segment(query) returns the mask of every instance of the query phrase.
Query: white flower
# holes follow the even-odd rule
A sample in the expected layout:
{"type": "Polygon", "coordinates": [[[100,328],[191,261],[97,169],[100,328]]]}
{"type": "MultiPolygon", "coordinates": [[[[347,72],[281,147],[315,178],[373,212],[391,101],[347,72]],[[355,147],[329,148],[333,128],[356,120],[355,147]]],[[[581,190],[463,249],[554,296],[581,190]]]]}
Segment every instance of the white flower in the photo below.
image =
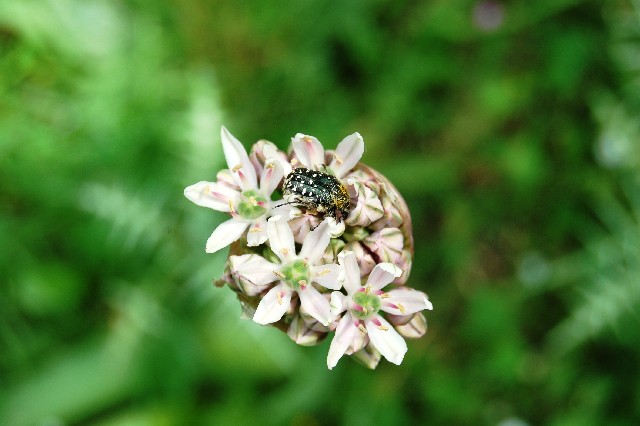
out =
{"type": "Polygon", "coordinates": [[[206,244],[206,253],[213,253],[227,246],[241,237],[248,228],[247,239],[247,246],[257,246],[267,241],[266,220],[274,203],[270,198],[283,176],[283,169],[277,160],[267,160],[261,171],[259,186],[256,170],[242,145],[226,128],[222,126],[221,137],[224,153],[229,169],[227,173],[218,173],[218,181],[213,183],[202,181],[188,187],[184,191],[184,195],[195,204],[231,214],[232,218],[224,222],[217,227],[209,238],[206,244]]]}
{"type": "Polygon", "coordinates": [[[331,308],[333,316],[346,311],[338,324],[335,335],[331,343],[327,360],[328,369],[332,369],[346,352],[356,352],[366,345],[366,335],[371,343],[389,362],[399,365],[402,361],[407,350],[406,342],[378,312],[382,311],[396,315],[406,315],[433,308],[425,293],[408,289],[396,289],[385,293],[381,290],[402,274],[402,270],[390,263],[380,263],[373,268],[365,285],[361,284],[359,268],[354,252],[344,251],[337,256],[344,269],[343,283],[347,296],[337,291],[331,294],[331,308]]]}
{"type": "Polygon", "coordinates": [[[337,264],[319,264],[330,241],[328,226],[325,221],[306,236],[299,254],[296,254],[293,235],[285,217],[275,216],[269,219],[267,226],[270,247],[280,260],[281,264],[275,264],[264,260],[260,262],[235,262],[236,256],[231,256],[232,265],[239,265],[231,272],[235,275],[240,276],[258,286],[276,282],[274,286],[265,294],[259,304],[253,317],[254,321],[261,324],[269,324],[280,320],[288,309],[293,295],[297,293],[303,310],[325,326],[329,325],[331,317],[329,302],[311,283],[315,283],[332,290],[342,288],[338,278],[342,267],[337,264]]]}
{"type": "Polygon", "coordinates": [[[292,140],[292,146],[299,162],[306,168],[322,171],[326,168],[330,169],[337,178],[340,179],[346,176],[358,162],[364,153],[364,142],[362,136],[357,132],[344,138],[338,145],[336,149],[333,153],[333,157],[330,163],[326,165],[324,148],[317,138],[299,133],[292,140]]]}

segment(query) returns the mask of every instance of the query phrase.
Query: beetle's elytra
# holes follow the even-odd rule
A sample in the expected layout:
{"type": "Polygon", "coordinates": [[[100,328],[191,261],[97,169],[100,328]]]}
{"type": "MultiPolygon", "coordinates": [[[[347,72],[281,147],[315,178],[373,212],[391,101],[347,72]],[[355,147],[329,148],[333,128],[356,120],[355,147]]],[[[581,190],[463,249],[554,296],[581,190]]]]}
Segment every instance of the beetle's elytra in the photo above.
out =
{"type": "Polygon", "coordinates": [[[306,168],[296,168],[285,177],[283,184],[283,197],[288,204],[293,204],[305,207],[308,211],[321,213],[325,216],[332,217],[338,222],[346,218],[351,211],[350,198],[346,187],[333,175],[315,170],[311,170],[306,168]]]}

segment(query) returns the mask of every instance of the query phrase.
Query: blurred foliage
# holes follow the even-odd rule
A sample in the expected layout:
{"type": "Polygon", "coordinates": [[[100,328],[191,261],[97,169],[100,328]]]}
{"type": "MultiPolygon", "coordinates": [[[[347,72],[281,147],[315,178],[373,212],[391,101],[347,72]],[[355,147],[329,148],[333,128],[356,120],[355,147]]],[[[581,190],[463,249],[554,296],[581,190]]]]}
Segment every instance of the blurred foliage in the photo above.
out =
{"type": "Polygon", "coordinates": [[[4,0],[0,1],[0,415],[0,425],[88,424],[109,425],[213,424],[369,424],[630,425],[640,417],[640,325],[637,312],[640,305],[640,12],[638,1],[542,0],[534,2],[363,1],[286,0],[279,2],[92,0],[4,0]],[[413,214],[417,250],[410,285],[428,292],[434,305],[427,337],[413,342],[401,368],[384,363],[373,373],[346,359],[331,373],[324,365],[329,342],[314,348],[296,347],[285,334],[239,319],[240,309],[231,292],[210,285],[221,273],[225,254],[205,255],[204,241],[224,215],[194,206],[181,196],[184,187],[201,179],[212,179],[224,163],[217,133],[223,121],[245,145],[266,137],[284,149],[296,131],[315,135],[330,148],[349,133],[360,131],[367,145],[364,161],[386,174],[405,197],[413,214]]]}

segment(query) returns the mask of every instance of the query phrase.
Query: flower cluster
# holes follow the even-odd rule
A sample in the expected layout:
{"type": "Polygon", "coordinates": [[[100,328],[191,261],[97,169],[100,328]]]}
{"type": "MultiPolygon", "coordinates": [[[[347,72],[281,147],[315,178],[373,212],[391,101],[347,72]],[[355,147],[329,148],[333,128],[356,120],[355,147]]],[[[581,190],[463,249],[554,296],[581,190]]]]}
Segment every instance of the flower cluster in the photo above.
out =
{"type": "MultiPolygon", "coordinates": [[[[284,331],[299,345],[316,345],[334,331],[327,359],[329,369],[333,368],[344,354],[349,354],[369,368],[375,368],[382,356],[392,363],[400,364],[407,350],[405,338],[418,338],[426,333],[426,320],[421,311],[433,308],[425,293],[405,287],[410,272],[413,250],[410,216],[406,204],[392,184],[381,174],[359,162],[364,150],[364,141],[357,132],[342,140],[334,151],[326,150],[315,137],[299,134],[293,138],[289,154],[279,150],[273,143],[261,140],[254,144],[250,154],[224,126],[221,131],[222,146],[228,167],[218,173],[216,182],[199,182],[186,188],[183,194],[197,205],[228,213],[232,217],[216,227],[206,244],[206,252],[211,253],[231,246],[224,275],[216,284],[220,286],[227,285],[236,292],[246,316],[259,324],[272,325],[284,331]],[[282,180],[298,167],[309,169],[311,176],[331,174],[337,179],[325,180],[338,183],[350,198],[349,216],[335,218],[307,205],[282,198],[282,180]]],[[[309,175],[309,187],[316,186],[309,175]]]]}

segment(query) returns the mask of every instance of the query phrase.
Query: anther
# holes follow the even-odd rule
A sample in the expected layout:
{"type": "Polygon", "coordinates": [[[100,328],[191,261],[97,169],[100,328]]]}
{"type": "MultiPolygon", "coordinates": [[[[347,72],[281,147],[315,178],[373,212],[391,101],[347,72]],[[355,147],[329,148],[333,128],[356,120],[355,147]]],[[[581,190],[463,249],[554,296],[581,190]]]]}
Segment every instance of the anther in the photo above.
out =
{"type": "Polygon", "coordinates": [[[406,314],[406,310],[402,304],[398,303],[397,306],[401,313],[404,315],[406,314]]]}
{"type": "Polygon", "coordinates": [[[242,164],[239,164],[237,165],[232,168],[232,172],[236,172],[242,168],[242,164]]]}

